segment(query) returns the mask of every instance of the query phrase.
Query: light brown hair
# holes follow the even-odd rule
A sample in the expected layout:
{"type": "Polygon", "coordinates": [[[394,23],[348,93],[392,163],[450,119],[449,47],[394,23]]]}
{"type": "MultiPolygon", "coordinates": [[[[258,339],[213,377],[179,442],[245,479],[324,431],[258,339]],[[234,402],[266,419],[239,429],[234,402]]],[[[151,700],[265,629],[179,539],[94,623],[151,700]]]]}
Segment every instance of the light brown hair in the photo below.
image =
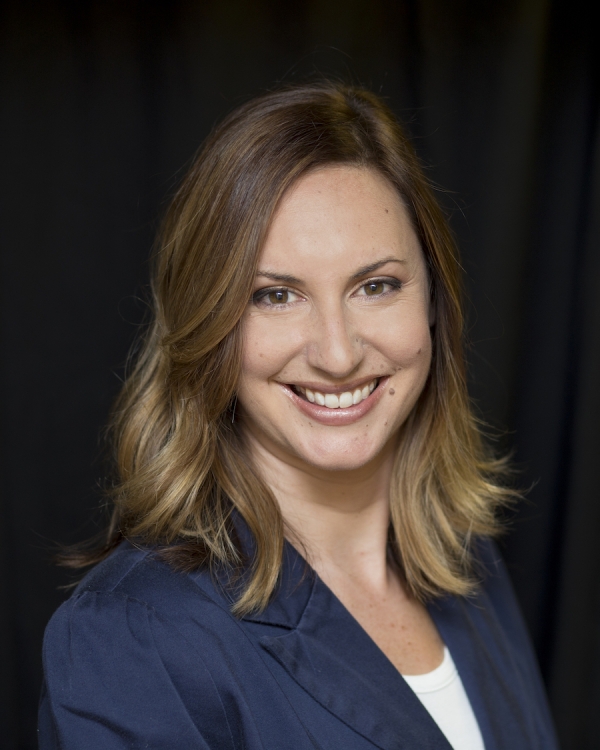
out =
{"type": "Polygon", "coordinates": [[[423,392],[402,429],[390,493],[391,507],[390,546],[412,592],[421,599],[448,593],[463,595],[473,590],[471,538],[496,533],[495,509],[512,494],[496,481],[504,466],[487,453],[469,403],[465,378],[459,265],[451,234],[412,149],[393,115],[380,99],[368,91],[330,83],[296,85],[259,97],[234,110],[210,135],[177,192],[164,221],[157,250],[153,284],[154,319],[117,404],[112,425],[118,473],[110,541],[95,559],[105,554],[123,537],[158,546],[172,563],[186,570],[205,565],[240,569],[245,564],[232,520],[233,509],[244,519],[254,539],[256,549],[233,611],[240,614],[265,607],[277,584],[285,530],[276,500],[247,457],[233,414],[241,359],[240,321],[250,299],[258,259],[271,219],[282,196],[301,174],[332,163],[374,168],[395,187],[408,209],[426,260],[436,314],[431,371],[423,392]]]}

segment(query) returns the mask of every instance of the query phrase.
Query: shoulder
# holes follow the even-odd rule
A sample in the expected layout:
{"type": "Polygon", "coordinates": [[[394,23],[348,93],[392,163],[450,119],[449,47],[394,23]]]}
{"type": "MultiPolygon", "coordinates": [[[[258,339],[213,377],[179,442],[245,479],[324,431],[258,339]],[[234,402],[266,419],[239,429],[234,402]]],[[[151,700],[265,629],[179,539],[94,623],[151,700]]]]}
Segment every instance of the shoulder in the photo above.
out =
{"type": "Polygon", "coordinates": [[[519,695],[519,703],[526,708],[526,722],[537,722],[539,732],[546,737],[544,747],[556,747],[556,740],[546,695],[533,646],[512,585],[507,569],[497,545],[491,539],[478,542],[478,558],[482,579],[482,590],[469,607],[472,622],[478,624],[478,633],[484,637],[490,658],[497,660],[496,666],[498,674],[503,674],[506,680],[519,695]]]}
{"type": "Polygon", "coordinates": [[[534,747],[553,748],[557,746],[544,688],[532,645],[515,596],[507,570],[497,545],[490,539],[478,538],[473,546],[475,569],[480,585],[470,597],[448,597],[439,601],[430,611],[437,626],[452,655],[470,701],[478,719],[487,746],[488,739],[503,747],[534,747]]]}
{"type": "Polygon", "coordinates": [[[195,649],[199,648],[198,631],[209,635],[213,632],[222,633],[226,630],[239,631],[238,623],[231,614],[226,594],[216,586],[209,572],[204,570],[191,574],[175,570],[157,557],[152,550],[124,542],[115,552],[86,575],[68,600],[55,612],[46,629],[45,650],[56,646],[62,637],[62,644],[89,639],[113,644],[125,637],[134,638],[139,645],[143,640],[142,631],[152,629],[153,641],[145,644],[157,651],[166,639],[186,639],[189,623],[193,621],[195,649]]]}
{"type": "Polygon", "coordinates": [[[439,613],[440,619],[452,623],[452,629],[471,633],[471,637],[483,638],[488,644],[504,642],[508,649],[526,655],[526,662],[533,667],[535,660],[531,643],[506,566],[496,542],[488,537],[477,537],[472,544],[473,571],[476,584],[474,592],[466,597],[445,596],[434,602],[431,607],[431,613],[439,613]]]}
{"type": "Polygon", "coordinates": [[[169,607],[172,599],[183,598],[193,592],[196,597],[219,606],[225,606],[225,598],[211,583],[211,578],[207,571],[202,570],[195,574],[189,574],[176,570],[160,559],[154,550],[125,541],[107,558],[95,567],[83,578],[72,595],[71,600],[76,599],[87,593],[113,594],[132,598],[156,608],[169,607]]]}
{"type": "Polygon", "coordinates": [[[215,644],[224,640],[233,650],[246,640],[237,622],[229,613],[226,600],[211,583],[208,572],[192,576],[173,570],[147,550],[138,549],[126,543],[86,576],[73,594],[55,613],[46,629],[43,651],[45,691],[40,714],[40,725],[53,725],[65,746],[77,746],[80,737],[97,738],[97,746],[112,747],[109,740],[100,740],[104,734],[154,738],[156,747],[166,738],[177,738],[184,746],[195,747],[199,739],[216,733],[215,746],[229,747],[232,741],[221,694],[229,679],[215,644]],[[197,712],[198,696],[202,696],[204,711],[197,712]],[[113,728],[109,734],[103,725],[109,723],[113,728]]]}
{"type": "Polygon", "coordinates": [[[474,552],[476,563],[476,572],[481,579],[482,596],[486,602],[485,606],[492,611],[506,633],[515,643],[520,645],[528,653],[532,652],[530,640],[504,559],[495,541],[489,538],[482,538],[477,541],[474,552]]]}

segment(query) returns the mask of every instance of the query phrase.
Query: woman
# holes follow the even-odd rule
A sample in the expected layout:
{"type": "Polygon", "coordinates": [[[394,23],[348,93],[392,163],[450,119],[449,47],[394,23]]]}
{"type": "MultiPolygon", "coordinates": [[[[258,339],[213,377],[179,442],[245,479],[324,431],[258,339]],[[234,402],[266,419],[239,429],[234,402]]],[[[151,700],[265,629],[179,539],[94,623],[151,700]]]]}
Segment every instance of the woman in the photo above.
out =
{"type": "Polygon", "coordinates": [[[41,748],[365,748],[546,749],[556,745],[540,679],[505,572],[490,539],[496,531],[495,510],[510,494],[497,482],[504,465],[486,454],[468,403],[462,353],[458,262],[448,230],[408,143],[387,108],[370,92],[324,84],[297,86],[256,99],[236,110],[211,135],[176,195],[164,225],[155,271],[153,324],[115,412],[114,431],[119,475],[111,537],[106,547],[75,562],[101,561],[49,622],[44,645],[45,688],[40,711],[41,748]]]}

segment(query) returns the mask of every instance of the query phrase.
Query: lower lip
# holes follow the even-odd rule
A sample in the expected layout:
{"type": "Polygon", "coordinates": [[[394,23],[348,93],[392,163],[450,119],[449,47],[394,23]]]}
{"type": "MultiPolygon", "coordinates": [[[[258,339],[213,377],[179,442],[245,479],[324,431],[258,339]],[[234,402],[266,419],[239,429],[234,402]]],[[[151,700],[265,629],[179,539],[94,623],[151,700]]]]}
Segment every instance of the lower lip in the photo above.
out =
{"type": "Polygon", "coordinates": [[[343,426],[351,424],[359,420],[371,411],[384,394],[386,385],[390,376],[379,379],[378,385],[369,396],[358,404],[347,408],[341,408],[331,409],[308,401],[300,397],[288,385],[282,385],[283,390],[301,412],[315,421],[328,426],[343,426]]]}

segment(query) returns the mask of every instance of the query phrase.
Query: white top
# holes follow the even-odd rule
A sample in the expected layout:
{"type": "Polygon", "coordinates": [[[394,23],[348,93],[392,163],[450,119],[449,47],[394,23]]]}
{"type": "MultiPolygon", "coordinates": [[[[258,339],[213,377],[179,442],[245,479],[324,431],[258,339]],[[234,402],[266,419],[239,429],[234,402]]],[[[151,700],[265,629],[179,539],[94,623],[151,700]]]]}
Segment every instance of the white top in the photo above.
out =
{"type": "Polygon", "coordinates": [[[447,647],[444,647],[444,656],[441,665],[431,672],[420,675],[403,675],[404,679],[416,694],[446,737],[454,750],[485,750],[483,741],[477,721],[457,670],[447,647]]]}

